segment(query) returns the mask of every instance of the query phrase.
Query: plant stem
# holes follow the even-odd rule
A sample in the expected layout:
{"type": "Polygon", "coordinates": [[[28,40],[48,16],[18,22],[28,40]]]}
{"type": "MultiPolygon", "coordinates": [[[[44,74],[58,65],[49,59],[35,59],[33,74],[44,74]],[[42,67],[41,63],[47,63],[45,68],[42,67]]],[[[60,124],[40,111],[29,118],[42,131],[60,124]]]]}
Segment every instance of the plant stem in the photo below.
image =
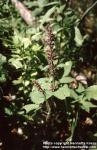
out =
{"type": "Polygon", "coordinates": [[[76,117],[74,121],[75,121],[74,125],[72,129],[72,136],[71,140],[72,142],[73,138],[76,126],[77,126],[78,116],[78,111],[76,114],[76,117]]]}
{"type": "Polygon", "coordinates": [[[85,11],[78,24],[79,25],[83,20],[90,11],[97,5],[97,1],[93,3],[92,6],[91,6],[85,11]]]}
{"type": "Polygon", "coordinates": [[[49,103],[47,99],[46,103],[47,111],[46,121],[48,121],[49,118],[51,113],[51,108],[49,103]]]}
{"type": "Polygon", "coordinates": [[[68,140],[68,141],[72,142],[74,135],[75,130],[77,125],[79,113],[79,111],[77,111],[76,116],[73,120],[72,122],[71,129],[71,135],[68,140]]]}

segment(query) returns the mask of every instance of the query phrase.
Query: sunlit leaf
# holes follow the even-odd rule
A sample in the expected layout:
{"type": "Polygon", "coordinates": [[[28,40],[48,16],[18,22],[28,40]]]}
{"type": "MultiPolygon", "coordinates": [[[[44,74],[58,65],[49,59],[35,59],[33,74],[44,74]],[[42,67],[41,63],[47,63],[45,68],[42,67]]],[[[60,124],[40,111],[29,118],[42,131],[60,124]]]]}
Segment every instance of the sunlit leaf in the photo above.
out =
{"type": "Polygon", "coordinates": [[[39,7],[44,7],[48,2],[48,0],[38,0],[39,7]]]}
{"type": "Polygon", "coordinates": [[[23,38],[21,42],[23,45],[25,49],[31,45],[31,42],[30,38],[23,38]]]}
{"type": "Polygon", "coordinates": [[[6,63],[6,57],[4,55],[0,54],[0,65],[3,65],[1,64],[6,63]]]}
{"type": "Polygon", "coordinates": [[[76,44],[78,47],[82,46],[84,40],[78,27],[76,25],[75,30],[75,36],[74,41],[75,39],[76,44]]]}
{"type": "Polygon", "coordinates": [[[16,69],[22,68],[22,64],[20,60],[18,59],[11,58],[9,61],[16,69]]]}
{"type": "Polygon", "coordinates": [[[9,108],[6,107],[4,110],[5,110],[5,114],[9,115],[9,116],[13,115],[13,111],[9,108]]]}
{"type": "Polygon", "coordinates": [[[70,89],[69,89],[67,84],[65,85],[64,86],[59,88],[58,90],[54,92],[54,96],[58,98],[59,99],[64,100],[65,98],[70,96],[70,89]]]}
{"type": "Polygon", "coordinates": [[[97,101],[97,85],[95,85],[88,87],[86,90],[86,98],[89,99],[96,99],[97,101]]]}
{"type": "Polygon", "coordinates": [[[26,113],[30,113],[28,112],[35,110],[39,108],[39,105],[35,104],[28,104],[24,106],[21,108],[26,110],[26,113]]]}
{"type": "Polygon", "coordinates": [[[64,66],[64,72],[63,76],[68,76],[71,70],[72,64],[72,63],[73,62],[69,61],[65,63],[64,66]]]}
{"type": "Polygon", "coordinates": [[[50,91],[51,90],[47,90],[45,92],[46,94],[46,98],[47,100],[53,96],[54,96],[54,92],[50,91]]]}
{"type": "Polygon", "coordinates": [[[64,76],[60,79],[60,83],[70,83],[75,80],[71,77],[64,77],[64,76]]]}
{"type": "Polygon", "coordinates": [[[81,101],[81,105],[82,103],[81,108],[88,112],[90,112],[90,109],[93,108],[97,107],[97,106],[88,101],[81,101]]]}
{"type": "Polygon", "coordinates": [[[41,24],[43,24],[49,20],[51,15],[55,12],[56,7],[55,6],[53,7],[47,11],[47,12],[43,17],[41,21],[41,24]]]}
{"type": "Polygon", "coordinates": [[[5,82],[6,80],[5,73],[0,71],[0,82],[5,82]]]}
{"type": "Polygon", "coordinates": [[[54,4],[59,4],[59,2],[55,1],[56,2],[52,2],[45,4],[45,8],[47,6],[56,5],[54,4]]]}
{"type": "Polygon", "coordinates": [[[49,88],[51,84],[50,79],[48,78],[42,78],[38,79],[39,84],[41,85],[42,89],[49,90],[49,88]]]}
{"type": "Polygon", "coordinates": [[[44,102],[45,100],[45,98],[42,92],[40,92],[37,90],[33,91],[30,93],[30,95],[31,101],[36,104],[40,104],[44,102]]]}
{"type": "Polygon", "coordinates": [[[85,91],[85,88],[84,87],[80,82],[79,85],[77,89],[75,90],[79,93],[81,93],[85,91]]]}

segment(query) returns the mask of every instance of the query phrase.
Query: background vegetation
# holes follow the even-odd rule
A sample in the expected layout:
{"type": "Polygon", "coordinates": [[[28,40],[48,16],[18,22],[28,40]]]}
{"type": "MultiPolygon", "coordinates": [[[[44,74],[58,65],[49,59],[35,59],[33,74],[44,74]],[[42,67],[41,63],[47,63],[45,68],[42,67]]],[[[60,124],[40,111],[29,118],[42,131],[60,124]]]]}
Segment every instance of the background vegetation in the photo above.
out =
{"type": "MultiPolygon", "coordinates": [[[[97,50],[97,25],[97,1],[89,0],[80,1],[78,0],[52,0],[54,1],[46,0],[20,0],[22,1],[14,0],[1,0],[0,3],[0,74],[0,145],[1,150],[36,150],[43,149],[42,147],[43,141],[79,141],[90,142],[88,141],[97,142],[97,50]]],[[[91,145],[88,149],[91,150],[91,145]]]]}

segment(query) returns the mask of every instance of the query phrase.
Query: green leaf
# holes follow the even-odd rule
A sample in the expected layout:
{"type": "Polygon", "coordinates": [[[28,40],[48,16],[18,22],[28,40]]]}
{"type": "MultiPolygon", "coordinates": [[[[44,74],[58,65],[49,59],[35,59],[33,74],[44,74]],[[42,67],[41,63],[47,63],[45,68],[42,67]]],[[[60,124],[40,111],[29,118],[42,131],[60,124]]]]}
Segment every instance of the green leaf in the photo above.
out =
{"type": "Polygon", "coordinates": [[[43,24],[48,21],[49,21],[50,17],[55,11],[56,7],[55,6],[53,7],[47,11],[47,12],[43,17],[41,21],[41,24],[43,24]]]}
{"type": "Polygon", "coordinates": [[[22,39],[22,35],[17,31],[14,31],[13,42],[14,46],[16,46],[16,47],[21,44],[22,39]]]}
{"type": "Polygon", "coordinates": [[[3,65],[4,65],[5,62],[6,64],[6,57],[1,54],[0,55],[0,82],[5,82],[6,80],[6,71],[3,65]]]}
{"type": "Polygon", "coordinates": [[[35,90],[30,93],[30,97],[33,103],[38,104],[40,104],[44,102],[45,101],[45,97],[44,97],[43,93],[36,90],[35,90]]]}
{"type": "Polygon", "coordinates": [[[78,101],[78,96],[76,92],[72,89],[70,89],[70,97],[73,98],[78,101]]]}
{"type": "Polygon", "coordinates": [[[45,8],[47,6],[56,5],[54,4],[59,4],[59,2],[55,1],[56,2],[52,2],[45,4],[45,8]]]}
{"type": "Polygon", "coordinates": [[[82,46],[84,40],[83,36],[82,36],[80,31],[78,27],[76,25],[75,30],[75,38],[74,39],[76,43],[76,46],[80,47],[81,46],[82,46]]]}
{"type": "Polygon", "coordinates": [[[25,49],[31,45],[31,41],[30,38],[22,38],[21,44],[22,43],[24,45],[24,49],[25,49]]]}
{"type": "Polygon", "coordinates": [[[38,44],[36,44],[32,46],[33,51],[39,51],[41,48],[42,47],[38,44]]]}
{"type": "Polygon", "coordinates": [[[37,8],[34,10],[32,15],[34,16],[32,17],[37,17],[35,16],[39,15],[43,12],[43,8],[42,7],[38,8],[40,7],[37,8]]]}
{"type": "Polygon", "coordinates": [[[48,2],[48,0],[38,0],[39,7],[44,7],[48,2]]]}
{"type": "Polygon", "coordinates": [[[9,108],[5,108],[5,114],[9,115],[9,116],[13,115],[13,113],[11,109],[9,108]]]}
{"type": "Polygon", "coordinates": [[[81,93],[85,91],[85,88],[84,87],[80,82],[79,85],[77,89],[76,88],[76,92],[81,93]]]}
{"type": "Polygon", "coordinates": [[[29,2],[31,1],[24,1],[24,4],[29,8],[34,7],[38,7],[38,5],[39,5],[37,1],[29,2]]]}
{"type": "Polygon", "coordinates": [[[0,73],[0,82],[5,82],[6,80],[5,74],[3,73],[4,72],[0,73]]]}
{"type": "Polygon", "coordinates": [[[39,107],[39,105],[35,104],[28,104],[24,106],[21,108],[26,110],[26,113],[29,113],[30,111],[37,110],[39,107]]]}
{"type": "Polygon", "coordinates": [[[30,84],[30,81],[26,80],[25,79],[24,85],[27,86],[30,84]]]}
{"type": "Polygon", "coordinates": [[[6,57],[1,54],[0,55],[0,65],[4,64],[5,62],[6,64],[6,57]]]}
{"type": "Polygon", "coordinates": [[[97,133],[95,133],[94,136],[97,137],[97,133]]]}
{"type": "Polygon", "coordinates": [[[97,101],[97,85],[93,85],[93,86],[88,87],[85,92],[86,92],[86,98],[89,99],[96,99],[97,101]]]}
{"type": "Polygon", "coordinates": [[[48,90],[45,91],[46,95],[46,100],[47,100],[53,96],[54,96],[54,93],[52,91],[48,90]]]}
{"type": "Polygon", "coordinates": [[[64,68],[64,63],[61,63],[56,66],[59,68],[64,68]]]}
{"type": "Polygon", "coordinates": [[[64,86],[59,88],[58,90],[54,92],[54,96],[58,98],[59,99],[64,100],[65,98],[70,96],[70,89],[69,89],[67,84],[65,85],[64,86]]]}
{"type": "Polygon", "coordinates": [[[22,65],[22,64],[19,59],[16,59],[12,58],[8,61],[17,69],[24,67],[22,65]]]}
{"type": "Polygon", "coordinates": [[[70,83],[75,80],[71,77],[64,77],[64,76],[60,79],[60,83],[70,83]]]}
{"type": "Polygon", "coordinates": [[[13,84],[17,85],[23,83],[23,79],[24,78],[20,77],[16,80],[13,80],[13,84]]]}
{"type": "MultiPolygon", "coordinates": [[[[36,32],[32,37],[31,39],[34,41],[39,41],[41,38],[41,32],[36,33],[38,32],[36,32]]],[[[35,49],[35,51],[36,51],[36,50],[35,49]]]]}
{"type": "Polygon", "coordinates": [[[40,85],[41,85],[42,89],[47,90],[50,88],[51,83],[49,78],[41,78],[37,80],[40,85]]]}
{"type": "Polygon", "coordinates": [[[64,72],[63,76],[68,76],[71,70],[72,64],[72,63],[73,62],[69,61],[65,63],[64,66],[64,72]]]}
{"type": "Polygon", "coordinates": [[[97,107],[97,106],[88,101],[80,101],[81,105],[82,104],[81,108],[88,112],[90,112],[90,108],[94,108],[97,107]]]}

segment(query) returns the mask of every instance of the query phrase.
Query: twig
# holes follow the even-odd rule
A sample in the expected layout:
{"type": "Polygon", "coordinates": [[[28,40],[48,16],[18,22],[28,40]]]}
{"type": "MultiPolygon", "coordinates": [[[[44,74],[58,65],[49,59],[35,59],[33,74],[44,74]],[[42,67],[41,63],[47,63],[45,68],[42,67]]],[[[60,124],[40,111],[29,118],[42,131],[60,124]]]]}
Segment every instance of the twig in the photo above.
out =
{"type": "Polygon", "coordinates": [[[97,5],[97,0],[96,2],[91,5],[93,6],[91,6],[86,10],[78,23],[78,26],[80,24],[89,12],[97,5]]]}
{"type": "Polygon", "coordinates": [[[12,4],[14,4],[16,9],[18,10],[21,16],[28,25],[33,25],[33,22],[36,20],[34,19],[36,18],[32,17],[31,12],[27,7],[26,9],[26,6],[22,3],[17,0],[11,0],[12,4]]]}

